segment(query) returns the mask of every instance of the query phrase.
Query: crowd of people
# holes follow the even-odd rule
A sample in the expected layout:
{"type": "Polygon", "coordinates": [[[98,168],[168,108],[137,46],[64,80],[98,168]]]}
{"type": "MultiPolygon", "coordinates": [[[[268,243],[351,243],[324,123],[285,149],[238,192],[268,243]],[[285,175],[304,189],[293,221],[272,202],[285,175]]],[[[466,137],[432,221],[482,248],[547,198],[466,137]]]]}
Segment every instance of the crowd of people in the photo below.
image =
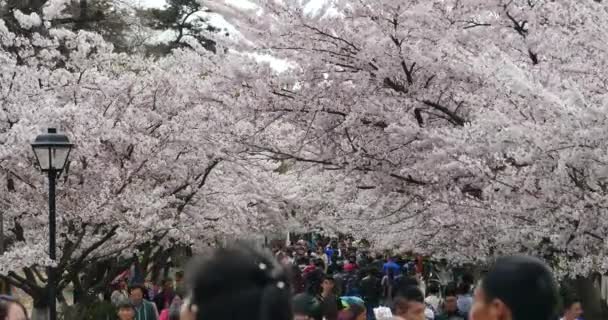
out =
{"type": "Polygon", "coordinates": [[[112,292],[111,299],[112,303],[116,306],[118,314],[118,320],[180,320],[179,315],[185,291],[183,288],[183,272],[177,272],[175,281],[170,278],[165,279],[161,282],[160,289],[153,285],[135,284],[127,287],[127,279],[121,279],[118,284],[116,289],[112,292]]]}
{"type": "MultiPolygon", "coordinates": [[[[159,290],[141,285],[132,285],[127,290],[125,282],[121,282],[112,295],[112,301],[116,306],[118,320],[225,320],[238,319],[259,320],[423,320],[557,320],[558,290],[550,269],[542,261],[532,257],[522,256],[503,257],[476,283],[472,277],[462,277],[458,283],[449,284],[443,288],[431,285],[425,291],[420,276],[416,277],[415,264],[401,261],[394,257],[386,259],[359,259],[351,257],[330,245],[311,251],[297,247],[273,252],[242,243],[214,249],[192,264],[185,281],[180,273],[178,281],[166,279],[159,290]]],[[[0,296],[0,320],[23,320],[28,318],[23,305],[10,297],[0,296]]],[[[580,301],[573,299],[564,303],[563,320],[578,320],[582,313],[580,301]]]]}

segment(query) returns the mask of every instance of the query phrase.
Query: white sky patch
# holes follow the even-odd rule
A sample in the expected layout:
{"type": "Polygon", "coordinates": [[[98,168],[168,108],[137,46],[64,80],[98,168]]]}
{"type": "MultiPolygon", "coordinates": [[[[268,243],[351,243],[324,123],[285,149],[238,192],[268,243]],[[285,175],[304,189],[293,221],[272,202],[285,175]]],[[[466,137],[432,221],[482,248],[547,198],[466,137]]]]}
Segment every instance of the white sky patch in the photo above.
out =
{"type": "Polygon", "coordinates": [[[131,0],[136,6],[146,8],[161,8],[166,5],[166,1],[164,0],[131,0]]]}
{"type": "Polygon", "coordinates": [[[258,5],[250,1],[246,0],[225,0],[225,3],[232,6],[242,9],[249,10],[254,10],[259,9],[258,5]]]}
{"type": "Polygon", "coordinates": [[[254,53],[247,53],[245,54],[251,57],[258,62],[264,63],[268,63],[272,69],[274,69],[277,73],[281,73],[286,71],[291,68],[295,67],[294,64],[282,59],[279,59],[270,55],[265,55],[254,53]]]}
{"type": "MultiPolygon", "coordinates": [[[[231,24],[224,19],[220,14],[214,13],[201,13],[200,16],[206,18],[211,25],[226,31],[229,35],[229,39],[236,41],[249,41],[231,24]]],[[[260,63],[268,63],[272,69],[279,73],[284,72],[296,66],[292,63],[266,54],[250,53],[244,53],[260,63]]],[[[175,31],[169,30],[164,31],[154,31],[154,34],[148,42],[152,44],[165,43],[174,40],[177,35],[175,31]]],[[[225,3],[236,8],[246,10],[256,10],[260,9],[256,4],[248,0],[224,0],[225,3]]],[[[166,4],[166,0],[130,0],[136,6],[146,8],[163,8],[166,4]]],[[[323,4],[328,0],[311,0],[306,3],[305,10],[310,13],[314,13],[323,7],[323,4]]]]}

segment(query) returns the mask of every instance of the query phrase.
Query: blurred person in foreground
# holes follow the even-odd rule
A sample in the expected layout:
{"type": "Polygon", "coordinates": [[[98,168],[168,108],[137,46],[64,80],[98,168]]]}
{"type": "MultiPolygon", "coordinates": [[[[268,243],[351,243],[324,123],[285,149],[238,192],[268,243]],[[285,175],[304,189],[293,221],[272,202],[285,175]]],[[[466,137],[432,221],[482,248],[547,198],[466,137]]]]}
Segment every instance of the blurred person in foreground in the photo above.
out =
{"type": "Polygon", "coordinates": [[[394,310],[395,320],[425,320],[426,318],[425,314],[426,306],[424,302],[424,297],[422,292],[417,286],[408,286],[399,290],[394,299],[394,310]]]}
{"type": "Polygon", "coordinates": [[[27,313],[25,307],[17,300],[11,296],[5,295],[0,295],[0,320],[28,320],[27,313]]]}
{"type": "Polygon", "coordinates": [[[493,267],[484,277],[475,292],[475,299],[470,314],[470,320],[555,320],[558,300],[558,290],[551,271],[547,265],[537,258],[526,256],[511,256],[498,259],[493,267]]]}
{"type": "Polygon", "coordinates": [[[118,320],[135,320],[136,311],[135,310],[134,306],[129,302],[125,300],[118,303],[116,307],[117,311],[118,320]]]}
{"type": "Polygon", "coordinates": [[[193,264],[187,275],[187,284],[189,288],[190,296],[183,304],[180,320],[292,320],[291,301],[291,290],[287,273],[271,253],[248,244],[242,243],[236,243],[231,245],[213,250],[203,258],[193,264]]]}
{"type": "Polygon", "coordinates": [[[338,315],[338,320],[367,320],[367,310],[365,304],[363,300],[357,297],[341,297],[343,307],[340,311],[338,315]]]}

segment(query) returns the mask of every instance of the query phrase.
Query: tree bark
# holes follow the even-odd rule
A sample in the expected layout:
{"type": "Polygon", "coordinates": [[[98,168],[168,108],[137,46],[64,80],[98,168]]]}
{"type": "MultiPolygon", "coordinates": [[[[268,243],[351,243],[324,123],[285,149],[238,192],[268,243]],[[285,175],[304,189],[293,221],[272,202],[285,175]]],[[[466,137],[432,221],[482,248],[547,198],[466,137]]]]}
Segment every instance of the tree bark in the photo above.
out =
{"type": "Polygon", "coordinates": [[[49,318],[49,311],[47,307],[40,308],[34,307],[33,312],[32,310],[32,315],[31,319],[34,320],[48,320],[49,318]]]}

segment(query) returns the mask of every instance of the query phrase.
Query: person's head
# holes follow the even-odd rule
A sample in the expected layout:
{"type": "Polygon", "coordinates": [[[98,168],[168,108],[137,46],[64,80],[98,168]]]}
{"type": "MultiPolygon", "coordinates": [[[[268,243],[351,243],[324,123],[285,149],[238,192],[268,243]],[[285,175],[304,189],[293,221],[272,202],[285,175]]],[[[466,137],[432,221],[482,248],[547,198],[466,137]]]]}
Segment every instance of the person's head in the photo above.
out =
{"type": "Polygon", "coordinates": [[[181,283],[183,280],[184,276],[184,272],[182,271],[177,271],[175,274],[175,280],[177,283],[181,283]]]}
{"type": "Polygon", "coordinates": [[[314,264],[316,268],[324,269],[325,268],[325,264],[323,260],[321,259],[314,259],[314,264]]]}
{"type": "Polygon", "coordinates": [[[316,269],[310,272],[309,272],[304,276],[305,288],[306,292],[310,294],[314,295],[322,293],[322,285],[325,278],[325,274],[320,269],[316,269]]]}
{"type": "Polygon", "coordinates": [[[392,292],[394,297],[395,296],[402,294],[402,291],[408,290],[410,287],[414,287],[418,288],[419,284],[417,280],[415,278],[409,277],[401,277],[397,282],[396,287],[395,287],[392,292]]]}
{"type": "Polygon", "coordinates": [[[460,295],[466,295],[470,294],[471,289],[471,285],[465,282],[462,282],[458,287],[458,292],[456,292],[460,295]]]}
{"type": "Polygon", "coordinates": [[[498,259],[493,267],[485,276],[475,293],[475,301],[471,311],[471,319],[476,320],[550,320],[555,318],[557,302],[557,288],[552,273],[547,265],[537,258],[526,256],[511,256],[498,259]]]}
{"type": "Polygon", "coordinates": [[[176,296],[173,300],[169,309],[169,320],[180,320],[180,315],[181,307],[183,302],[181,298],[182,297],[176,296]]]}
{"type": "Polygon", "coordinates": [[[582,305],[580,299],[579,299],[575,297],[571,297],[564,300],[564,311],[563,315],[564,320],[575,320],[581,317],[582,313],[583,315],[583,310],[582,305]]]}
{"type": "Polygon", "coordinates": [[[334,290],[335,286],[335,282],[333,277],[331,276],[325,276],[325,278],[323,281],[322,285],[322,289],[324,293],[332,293],[334,290]]]}
{"type": "Polygon", "coordinates": [[[423,294],[419,288],[414,286],[410,286],[401,290],[394,300],[394,305],[395,315],[396,315],[406,320],[425,320],[425,307],[423,294]]]}
{"type": "Polygon", "coordinates": [[[120,320],[131,320],[135,319],[135,310],[132,304],[128,302],[122,302],[117,306],[117,310],[118,318],[120,320]]]}
{"type": "Polygon", "coordinates": [[[444,311],[447,313],[453,313],[457,311],[458,311],[456,290],[446,290],[446,292],[444,300],[444,311]]]}
{"type": "Polygon", "coordinates": [[[139,305],[143,301],[145,289],[142,285],[134,285],[129,288],[129,296],[130,300],[133,305],[139,305]]]}
{"type": "Polygon", "coordinates": [[[470,273],[465,273],[462,277],[462,283],[468,284],[470,288],[474,283],[474,276],[470,273]]]}
{"type": "Polygon", "coordinates": [[[13,296],[0,295],[0,320],[26,320],[28,319],[26,310],[24,306],[17,300],[12,297],[13,296]]]}
{"type": "Polygon", "coordinates": [[[317,254],[321,255],[322,254],[324,253],[324,250],[322,246],[318,246],[317,249],[317,254]]]}
{"type": "Polygon", "coordinates": [[[439,293],[439,288],[437,284],[431,284],[428,289],[427,291],[428,295],[438,295],[439,293]]]}
{"type": "Polygon", "coordinates": [[[185,307],[191,313],[185,312],[183,316],[189,316],[197,320],[266,319],[291,320],[290,294],[291,290],[287,273],[270,252],[246,243],[238,243],[215,249],[198,261],[188,273],[187,283],[191,286],[191,297],[185,307]]]}
{"type": "Polygon", "coordinates": [[[315,297],[308,294],[299,294],[294,296],[292,300],[292,306],[293,310],[294,320],[321,320],[323,317],[323,311],[321,303],[315,297]]]}
{"type": "Polygon", "coordinates": [[[367,315],[366,308],[363,306],[359,304],[355,304],[351,305],[347,308],[340,311],[338,315],[338,320],[365,320],[367,319],[367,315]]]}
{"type": "Polygon", "coordinates": [[[127,289],[127,282],[123,279],[124,280],[120,280],[118,284],[118,288],[121,290],[123,290],[127,289]]]}
{"type": "Polygon", "coordinates": [[[162,289],[163,291],[172,292],[174,289],[174,284],[172,279],[171,278],[167,278],[162,281],[162,289]]]}

